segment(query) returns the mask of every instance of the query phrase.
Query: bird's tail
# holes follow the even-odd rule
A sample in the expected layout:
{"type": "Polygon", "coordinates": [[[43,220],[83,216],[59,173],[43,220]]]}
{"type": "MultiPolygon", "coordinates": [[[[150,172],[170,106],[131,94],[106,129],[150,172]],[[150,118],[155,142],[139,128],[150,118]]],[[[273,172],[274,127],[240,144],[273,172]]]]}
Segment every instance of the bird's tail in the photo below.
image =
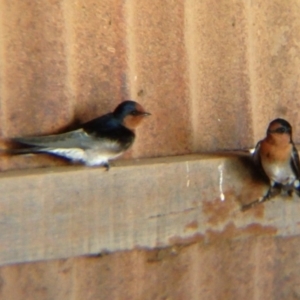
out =
{"type": "Polygon", "coordinates": [[[10,139],[11,140],[0,140],[0,154],[1,156],[12,155],[17,155],[33,153],[37,152],[38,147],[34,146],[25,146],[15,142],[14,141],[10,139]]]}
{"type": "Polygon", "coordinates": [[[18,155],[33,154],[39,152],[38,149],[39,148],[34,148],[28,147],[30,148],[18,148],[6,149],[0,150],[0,153],[6,155],[18,155]]]}

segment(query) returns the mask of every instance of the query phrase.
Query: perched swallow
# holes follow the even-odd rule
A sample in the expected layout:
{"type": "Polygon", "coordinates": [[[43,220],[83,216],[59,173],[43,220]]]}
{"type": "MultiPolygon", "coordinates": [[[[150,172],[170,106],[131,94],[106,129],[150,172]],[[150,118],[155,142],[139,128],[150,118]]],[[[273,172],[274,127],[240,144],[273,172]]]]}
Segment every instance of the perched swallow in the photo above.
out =
{"type": "Polygon", "coordinates": [[[271,122],[267,130],[267,136],[262,140],[257,143],[253,156],[254,161],[264,172],[270,180],[270,187],[267,193],[261,198],[243,207],[243,209],[247,209],[259,203],[269,200],[283,190],[291,196],[294,190],[300,197],[300,184],[299,180],[300,176],[300,165],[298,152],[292,140],[292,127],[286,120],[278,118],[271,122]]]}
{"type": "Polygon", "coordinates": [[[135,128],[140,124],[144,117],[150,115],[141,105],[133,101],[124,101],[111,113],[106,114],[81,125],[79,129],[60,134],[35,137],[27,137],[13,138],[12,141],[27,147],[19,149],[12,149],[9,153],[17,154],[40,153],[44,153],[56,155],[70,160],[74,162],[79,162],[83,163],[87,166],[103,166],[109,169],[109,161],[119,156],[131,146],[135,139],[135,128]]]}

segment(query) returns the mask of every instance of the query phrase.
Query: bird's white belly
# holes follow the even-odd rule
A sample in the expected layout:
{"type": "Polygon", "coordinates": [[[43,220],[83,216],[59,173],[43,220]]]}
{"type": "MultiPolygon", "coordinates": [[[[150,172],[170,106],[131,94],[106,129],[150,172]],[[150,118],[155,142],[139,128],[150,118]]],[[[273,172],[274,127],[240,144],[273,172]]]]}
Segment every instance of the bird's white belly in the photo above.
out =
{"type": "Polygon", "coordinates": [[[67,149],[61,148],[63,149],[57,148],[59,149],[47,149],[48,152],[59,155],[63,156],[73,161],[79,161],[83,163],[88,166],[99,166],[107,164],[109,160],[114,159],[121,155],[123,153],[116,153],[110,152],[108,151],[104,153],[103,151],[99,153],[98,149],[89,149],[85,150],[78,148],[67,149]]]}
{"type": "Polygon", "coordinates": [[[271,181],[279,183],[286,185],[287,184],[291,184],[295,181],[296,177],[289,163],[284,163],[280,164],[276,163],[277,164],[273,164],[267,163],[269,164],[265,164],[262,161],[262,165],[265,171],[265,172],[271,180],[271,181]]]}
{"type": "Polygon", "coordinates": [[[103,153],[100,154],[96,152],[98,151],[88,150],[86,151],[85,152],[85,156],[84,163],[88,166],[98,166],[103,165],[108,163],[108,161],[116,158],[122,154],[122,153],[107,153],[103,154],[103,153]]]}

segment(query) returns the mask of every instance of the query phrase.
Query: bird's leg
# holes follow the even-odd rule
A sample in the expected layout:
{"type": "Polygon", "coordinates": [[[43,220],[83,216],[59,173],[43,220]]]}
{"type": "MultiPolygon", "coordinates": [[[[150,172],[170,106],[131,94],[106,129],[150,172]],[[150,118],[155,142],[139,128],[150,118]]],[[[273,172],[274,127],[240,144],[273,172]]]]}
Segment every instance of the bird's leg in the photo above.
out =
{"type": "Polygon", "coordinates": [[[244,211],[245,211],[255,206],[256,205],[270,200],[274,197],[279,194],[281,189],[281,185],[275,182],[272,182],[270,187],[268,191],[265,195],[258,199],[248,204],[242,206],[241,210],[244,211]]]}
{"type": "Polygon", "coordinates": [[[282,185],[276,182],[272,182],[270,187],[267,193],[263,198],[266,197],[266,199],[261,202],[263,202],[269,200],[274,197],[278,195],[279,194],[280,194],[282,187],[282,185]]]}
{"type": "Polygon", "coordinates": [[[110,167],[110,166],[108,162],[104,162],[106,163],[103,163],[103,167],[107,168],[106,169],[106,171],[109,171],[110,167]]]}
{"type": "Polygon", "coordinates": [[[297,179],[295,180],[293,186],[294,184],[294,189],[296,193],[298,196],[299,198],[300,196],[300,179],[297,179]]]}

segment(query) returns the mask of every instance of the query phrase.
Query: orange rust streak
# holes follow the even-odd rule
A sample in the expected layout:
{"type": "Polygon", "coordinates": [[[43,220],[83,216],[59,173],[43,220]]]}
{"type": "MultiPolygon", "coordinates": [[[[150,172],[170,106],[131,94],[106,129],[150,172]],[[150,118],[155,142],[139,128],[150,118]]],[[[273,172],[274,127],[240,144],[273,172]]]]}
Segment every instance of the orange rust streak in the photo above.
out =
{"type": "Polygon", "coordinates": [[[265,235],[272,236],[277,234],[277,228],[272,226],[264,226],[260,224],[256,223],[250,224],[248,226],[241,228],[236,227],[232,221],[226,225],[222,231],[213,230],[209,229],[203,234],[197,233],[189,237],[183,238],[179,236],[174,236],[169,239],[169,243],[172,245],[187,245],[195,243],[200,243],[209,241],[211,243],[215,243],[238,238],[242,237],[255,236],[261,236],[265,235]]]}
{"type": "Polygon", "coordinates": [[[199,226],[198,221],[195,220],[191,222],[187,224],[186,223],[185,230],[186,231],[193,230],[197,230],[199,226]]]}

